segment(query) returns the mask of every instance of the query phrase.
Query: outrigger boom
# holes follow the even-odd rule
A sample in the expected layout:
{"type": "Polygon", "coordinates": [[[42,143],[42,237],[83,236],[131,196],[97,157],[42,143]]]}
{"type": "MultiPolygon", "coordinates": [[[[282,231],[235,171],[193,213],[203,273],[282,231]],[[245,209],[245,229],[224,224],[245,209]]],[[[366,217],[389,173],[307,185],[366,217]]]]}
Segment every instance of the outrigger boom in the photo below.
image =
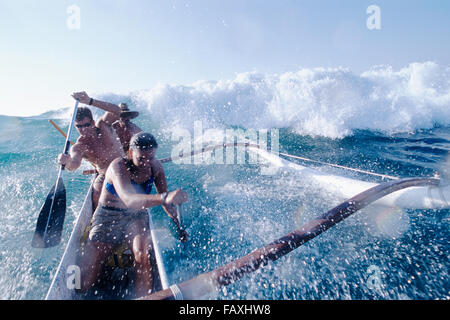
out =
{"type": "Polygon", "coordinates": [[[389,182],[378,185],[355,196],[313,220],[307,223],[300,228],[257,250],[222,267],[200,275],[192,279],[142,298],[143,300],[190,299],[199,299],[212,292],[216,291],[220,288],[234,282],[265,265],[270,261],[275,261],[307,242],[311,240],[359,210],[384,196],[399,190],[411,187],[420,186],[438,186],[440,181],[437,179],[428,179],[406,179],[389,182]]]}

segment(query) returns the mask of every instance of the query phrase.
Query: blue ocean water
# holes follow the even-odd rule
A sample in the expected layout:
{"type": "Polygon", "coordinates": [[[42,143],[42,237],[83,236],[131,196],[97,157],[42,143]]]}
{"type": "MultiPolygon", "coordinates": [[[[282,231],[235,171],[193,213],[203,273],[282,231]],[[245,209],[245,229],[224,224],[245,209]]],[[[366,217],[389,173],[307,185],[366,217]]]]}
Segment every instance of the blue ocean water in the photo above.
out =
{"type": "MultiPolygon", "coordinates": [[[[196,139],[195,123],[200,121],[203,127],[200,137],[205,141],[214,141],[227,129],[278,130],[280,152],[398,177],[431,177],[437,170],[448,175],[450,142],[450,85],[447,68],[430,63],[410,64],[400,71],[378,67],[357,76],[346,69],[305,69],[280,75],[240,74],[236,79],[196,83],[189,86],[160,85],[150,90],[121,95],[105,94],[99,97],[112,102],[125,102],[142,113],[135,123],[156,136],[160,144],[158,158],[170,157],[181,133],[189,133],[196,139]]],[[[449,210],[400,210],[393,208],[391,212],[374,215],[368,210],[363,210],[288,255],[208,297],[212,299],[449,299],[449,210]],[[378,277],[378,287],[370,285],[374,275],[378,277]]],[[[273,175],[261,174],[261,165],[246,163],[218,164],[190,164],[168,163],[164,166],[170,190],[179,187],[188,192],[190,200],[184,207],[184,222],[190,235],[188,245],[182,245],[174,239],[175,230],[161,209],[154,209],[159,236],[163,239],[162,247],[170,283],[177,283],[222,266],[282,236],[343,201],[331,191],[322,189],[293,171],[280,171],[273,175]]],[[[57,175],[56,155],[62,151],[64,140],[47,120],[52,119],[66,131],[72,108],[64,109],[29,118],[0,116],[0,299],[43,299],[65,248],[91,179],[81,174],[82,169],[90,169],[85,162],[79,171],[64,173],[68,205],[62,244],[45,250],[31,248],[30,244],[39,210],[57,175]]],[[[317,169],[361,180],[379,182],[377,177],[314,165],[317,169]]],[[[313,164],[287,158],[309,167],[313,164]]]]}

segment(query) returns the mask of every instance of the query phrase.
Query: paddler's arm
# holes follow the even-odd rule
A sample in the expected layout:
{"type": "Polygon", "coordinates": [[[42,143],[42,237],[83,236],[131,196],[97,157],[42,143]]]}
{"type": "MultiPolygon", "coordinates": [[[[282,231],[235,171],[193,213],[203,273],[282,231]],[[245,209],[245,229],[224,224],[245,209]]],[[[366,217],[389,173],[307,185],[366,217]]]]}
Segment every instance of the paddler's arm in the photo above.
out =
{"type": "MultiPolygon", "coordinates": [[[[168,192],[168,189],[166,180],[164,170],[161,163],[157,160],[152,162],[152,169],[154,176],[154,181],[156,189],[159,195],[165,192],[168,192]]],[[[175,205],[169,204],[171,193],[167,194],[166,202],[162,206],[167,215],[169,216],[176,225],[180,240],[183,242],[187,240],[188,236],[187,231],[183,230],[179,223],[179,220],[177,216],[177,211],[175,205]]],[[[186,198],[183,202],[187,201],[187,194],[186,198]]]]}
{"type": "Polygon", "coordinates": [[[110,125],[119,119],[121,110],[118,105],[111,103],[94,99],[89,97],[87,93],[83,91],[84,92],[76,92],[72,94],[73,98],[84,104],[91,105],[107,112],[100,118],[98,122],[103,122],[110,125]]]}
{"type": "MultiPolygon", "coordinates": [[[[119,197],[128,208],[139,210],[164,204],[160,194],[153,194],[149,195],[143,194],[137,194],[130,181],[129,173],[123,164],[122,159],[118,158],[111,163],[108,169],[107,176],[111,177],[116,191],[119,197]]],[[[187,197],[184,191],[180,190],[175,190],[177,191],[170,192],[166,199],[166,204],[178,204],[184,202],[186,197],[187,197]]]]}
{"type": "Polygon", "coordinates": [[[81,164],[82,160],[82,153],[80,144],[76,143],[70,150],[69,154],[59,154],[57,160],[60,165],[65,165],[65,169],[69,171],[73,171],[79,168],[81,164]]]}

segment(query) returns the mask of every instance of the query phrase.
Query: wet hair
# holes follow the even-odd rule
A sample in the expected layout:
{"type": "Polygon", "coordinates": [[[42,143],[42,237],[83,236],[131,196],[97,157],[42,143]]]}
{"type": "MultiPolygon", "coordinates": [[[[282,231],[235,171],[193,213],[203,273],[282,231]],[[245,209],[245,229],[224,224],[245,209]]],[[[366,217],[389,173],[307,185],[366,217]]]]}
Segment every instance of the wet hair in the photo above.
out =
{"type": "Polygon", "coordinates": [[[144,132],[139,132],[131,137],[130,141],[130,145],[129,148],[132,149],[147,150],[158,147],[158,145],[155,138],[152,134],[144,132]]]}
{"type": "Polygon", "coordinates": [[[76,121],[81,121],[86,117],[90,119],[91,120],[93,120],[93,116],[91,111],[89,108],[85,107],[78,107],[76,115],[76,121]]]}

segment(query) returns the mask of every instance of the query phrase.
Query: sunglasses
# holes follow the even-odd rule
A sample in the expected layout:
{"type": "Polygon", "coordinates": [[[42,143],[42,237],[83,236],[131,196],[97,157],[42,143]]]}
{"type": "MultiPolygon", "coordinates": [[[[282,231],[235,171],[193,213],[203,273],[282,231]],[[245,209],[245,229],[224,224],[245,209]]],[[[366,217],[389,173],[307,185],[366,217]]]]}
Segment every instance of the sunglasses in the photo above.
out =
{"type": "Polygon", "coordinates": [[[89,121],[88,123],[82,124],[76,124],[75,126],[80,129],[82,128],[86,128],[92,125],[91,124],[89,121]]]}

